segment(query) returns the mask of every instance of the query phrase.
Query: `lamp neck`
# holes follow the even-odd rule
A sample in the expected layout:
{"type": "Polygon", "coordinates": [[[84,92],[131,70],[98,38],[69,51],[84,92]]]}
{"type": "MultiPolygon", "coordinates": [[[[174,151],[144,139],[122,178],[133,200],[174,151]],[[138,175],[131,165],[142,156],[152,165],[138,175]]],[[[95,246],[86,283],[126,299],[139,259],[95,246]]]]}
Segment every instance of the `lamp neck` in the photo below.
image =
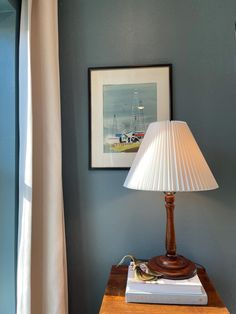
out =
{"type": "Polygon", "coordinates": [[[174,192],[165,192],[165,203],[167,219],[166,228],[166,255],[170,257],[175,257],[176,255],[176,242],[175,237],[174,218],[174,206],[175,208],[174,201],[175,199],[174,192]]]}

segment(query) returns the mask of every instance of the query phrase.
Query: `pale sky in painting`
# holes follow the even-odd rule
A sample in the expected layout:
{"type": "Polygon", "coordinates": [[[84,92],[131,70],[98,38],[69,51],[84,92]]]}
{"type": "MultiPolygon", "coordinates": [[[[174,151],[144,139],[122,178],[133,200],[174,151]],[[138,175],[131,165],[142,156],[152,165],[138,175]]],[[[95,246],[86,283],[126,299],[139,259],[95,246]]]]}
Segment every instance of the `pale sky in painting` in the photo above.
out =
{"type": "Polygon", "coordinates": [[[149,124],[149,123],[157,120],[157,83],[147,83],[145,84],[132,84],[110,85],[103,85],[103,106],[104,128],[104,135],[109,133],[109,128],[111,127],[114,115],[116,115],[118,126],[121,130],[124,128],[129,128],[130,121],[132,113],[132,106],[136,108],[140,100],[144,108],[144,112],[145,124],[149,124]]]}

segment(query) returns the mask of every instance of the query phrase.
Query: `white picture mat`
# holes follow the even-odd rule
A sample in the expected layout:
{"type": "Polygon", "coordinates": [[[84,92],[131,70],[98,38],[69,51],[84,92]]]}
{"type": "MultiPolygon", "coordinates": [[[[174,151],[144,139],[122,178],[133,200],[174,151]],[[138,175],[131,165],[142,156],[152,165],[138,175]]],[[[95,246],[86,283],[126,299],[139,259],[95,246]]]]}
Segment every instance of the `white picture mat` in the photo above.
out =
{"type": "Polygon", "coordinates": [[[130,167],[134,158],[136,153],[104,153],[103,150],[103,85],[137,84],[152,83],[157,83],[157,117],[159,121],[164,120],[170,120],[170,69],[168,66],[164,67],[151,67],[115,69],[92,70],[91,73],[91,166],[94,168],[123,168],[130,167]]]}

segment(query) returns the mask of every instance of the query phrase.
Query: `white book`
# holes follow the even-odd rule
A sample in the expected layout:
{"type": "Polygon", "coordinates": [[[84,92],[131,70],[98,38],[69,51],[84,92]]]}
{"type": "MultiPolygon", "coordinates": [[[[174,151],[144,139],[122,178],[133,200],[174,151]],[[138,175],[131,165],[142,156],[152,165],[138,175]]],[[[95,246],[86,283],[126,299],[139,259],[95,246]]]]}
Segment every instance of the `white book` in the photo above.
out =
{"type": "Polygon", "coordinates": [[[196,304],[203,305],[207,304],[208,299],[205,291],[197,275],[189,279],[181,280],[176,280],[160,279],[157,281],[145,282],[147,281],[141,281],[135,278],[135,274],[131,265],[129,267],[128,272],[127,283],[125,297],[126,295],[126,302],[149,303],[177,304],[196,304]]]}

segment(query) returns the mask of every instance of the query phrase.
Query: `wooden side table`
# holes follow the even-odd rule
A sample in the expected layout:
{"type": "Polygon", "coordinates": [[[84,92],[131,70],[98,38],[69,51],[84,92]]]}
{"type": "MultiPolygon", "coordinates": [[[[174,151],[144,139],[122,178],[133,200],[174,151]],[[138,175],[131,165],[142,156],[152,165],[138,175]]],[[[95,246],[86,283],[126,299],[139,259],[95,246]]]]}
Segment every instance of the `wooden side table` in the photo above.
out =
{"type": "Polygon", "coordinates": [[[208,277],[206,272],[200,268],[198,271],[198,275],[207,293],[208,297],[208,305],[201,306],[191,305],[172,305],[152,304],[130,303],[125,303],[125,292],[127,276],[128,266],[120,266],[117,268],[116,266],[112,266],[111,272],[103,299],[100,311],[100,314],[128,314],[135,313],[142,314],[146,313],[151,314],[155,313],[158,314],[229,314],[229,312],[220,298],[211,282],[208,277]]]}

